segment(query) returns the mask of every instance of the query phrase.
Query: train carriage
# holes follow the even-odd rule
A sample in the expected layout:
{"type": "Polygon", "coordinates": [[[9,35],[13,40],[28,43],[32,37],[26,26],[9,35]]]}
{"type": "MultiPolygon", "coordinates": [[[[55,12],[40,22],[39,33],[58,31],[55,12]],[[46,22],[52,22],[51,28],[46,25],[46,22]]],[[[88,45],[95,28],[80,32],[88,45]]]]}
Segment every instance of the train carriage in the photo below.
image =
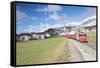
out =
{"type": "Polygon", "coordinates": [[[83,33],[79,33],[77,34],[68,34],[64,36],[67,38],[74,39],[84,43],[84,42],[88,42],[87,39],[87,34],[83,33]]]}
{"type": "Polygon", "coordinates": [[[79,34],[79,41],[82,42],[87,42],[87,35],[85,34],[79,34]]]}

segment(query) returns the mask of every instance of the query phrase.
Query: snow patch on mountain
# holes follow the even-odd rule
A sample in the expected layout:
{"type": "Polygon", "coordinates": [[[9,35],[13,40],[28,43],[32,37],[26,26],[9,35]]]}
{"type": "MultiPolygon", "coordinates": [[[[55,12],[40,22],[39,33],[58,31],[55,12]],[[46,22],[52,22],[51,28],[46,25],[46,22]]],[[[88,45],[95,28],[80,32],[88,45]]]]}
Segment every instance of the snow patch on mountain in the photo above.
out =
{"type": "Polygon", "coordinates": [[[83,27],[87,27],[96,25],[96,16],[93,16],[89,17],[83,20],[83,23],[80,25],[78,26],[83,27]]]}

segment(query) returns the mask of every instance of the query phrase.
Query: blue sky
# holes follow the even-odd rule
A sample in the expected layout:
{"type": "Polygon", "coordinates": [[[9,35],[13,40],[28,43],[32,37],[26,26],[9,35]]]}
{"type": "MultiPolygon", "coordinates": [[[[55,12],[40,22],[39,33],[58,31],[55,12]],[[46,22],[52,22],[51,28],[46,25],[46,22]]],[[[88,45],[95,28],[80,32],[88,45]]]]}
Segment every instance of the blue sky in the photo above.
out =
{"type": "Polygon", "coordinates": [[[50,28],[54,28],[61,27],[65,25],[67,26],[68,25],[78,25],[82,23],[83,23],[84,20],[90,18],[88,17],[92,17],[96,16],[96,8],[90,7],[86,7],[72,6],[68,6],[52,5],[48,5],[44,4],[46,5],[40,4],[31,4],[21,3],[17,3],[16,6],[16,27],[17,33],[28,32],[41,32],[50,28]]]}

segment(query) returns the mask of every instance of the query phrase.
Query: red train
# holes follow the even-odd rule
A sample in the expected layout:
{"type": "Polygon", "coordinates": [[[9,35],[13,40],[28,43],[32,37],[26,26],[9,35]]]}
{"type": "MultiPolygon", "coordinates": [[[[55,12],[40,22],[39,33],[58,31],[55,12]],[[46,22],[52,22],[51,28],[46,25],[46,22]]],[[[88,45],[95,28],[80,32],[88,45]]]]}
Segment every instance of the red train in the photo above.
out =
{"type": "Polygon", "coordinates": [[[74,39],[79,41],[82,42],[88,42],[87,39],[87,35],[85,33],[81,33],[79,34],[68,34],[64,36],[67,38],[74,39]]]}

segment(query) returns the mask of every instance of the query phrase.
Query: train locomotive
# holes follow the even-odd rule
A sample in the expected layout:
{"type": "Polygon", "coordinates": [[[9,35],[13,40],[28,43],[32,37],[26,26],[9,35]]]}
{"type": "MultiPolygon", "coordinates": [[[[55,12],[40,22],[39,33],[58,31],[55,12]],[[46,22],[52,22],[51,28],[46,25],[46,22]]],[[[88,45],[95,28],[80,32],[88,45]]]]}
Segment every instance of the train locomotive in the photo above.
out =
{"type": "Polygon", "coordinates": [[[79,33],[75,34],[66,34],[65,37],[68,38],[72,39],[77,40],[83,43],[85,42],[89,42],[87,40],[87,34],[83,33],[79,33]]]}

